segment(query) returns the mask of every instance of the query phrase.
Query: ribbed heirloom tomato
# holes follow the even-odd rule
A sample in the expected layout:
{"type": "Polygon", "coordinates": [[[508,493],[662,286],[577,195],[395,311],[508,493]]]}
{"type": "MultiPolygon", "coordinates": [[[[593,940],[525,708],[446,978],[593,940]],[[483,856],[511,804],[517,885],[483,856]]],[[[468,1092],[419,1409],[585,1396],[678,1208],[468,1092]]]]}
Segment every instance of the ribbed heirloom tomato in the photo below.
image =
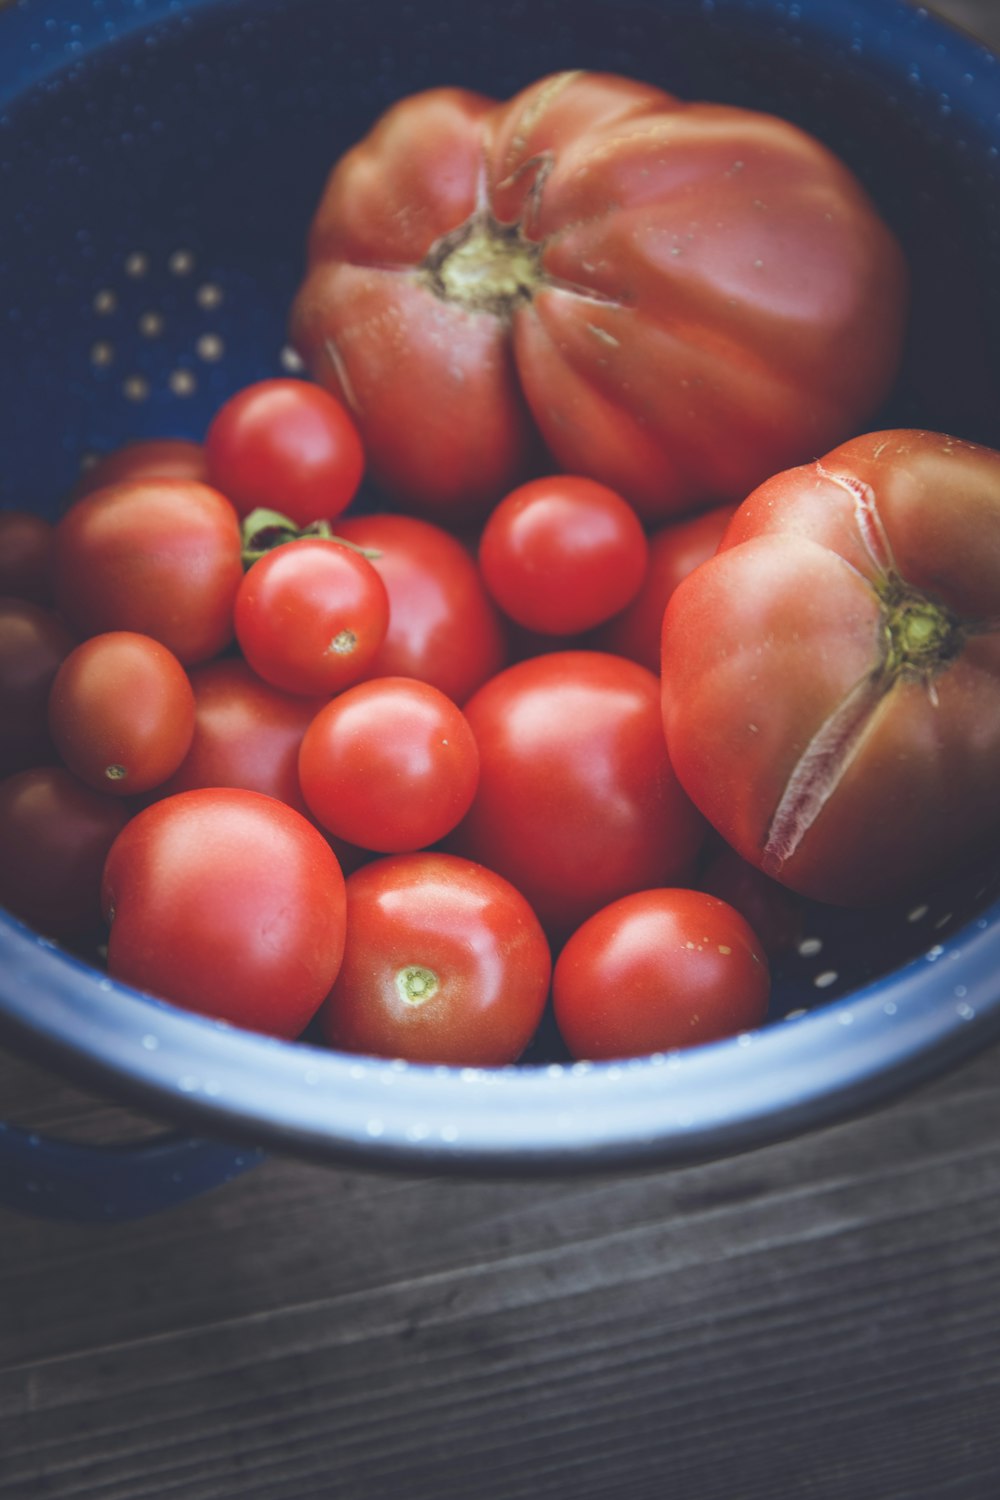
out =
{"type": "Polygon", "coordinates": [[[610,75],[567,71],[542,79],[504,103],[458,88],[433,89],[395,104],[334,168],[311,228],[307,273],[292,310],[291,336],[314,376],[346,400],[359,425],[372,471],[388,492],[436,516],[463,515],[487,506],[524,479],[546,449],[545,466],[590,476],[621,493],[649,519],[713,502],[741,498],[771,473],[816,454],[857,430],[885,396],[899,361],[908,277],[899,247],[852,173],[823,146],[787,121],[735,107],[682,101],[648,84],[610,75]]]}
{"type": "Polygon", "coordinates": [[[957,864],[995,846],[1000,816],[1000,453],[940,434],[917,431],[887,431],[856,437],[815,462],[772,477],[739,507],[716,554],[681,583],[666,609],[663,634],[663,713],[671,759],[691,798],[742,857],[793,889],[821,900],[852,905],[891,899],[942,880],[957,864]]]}

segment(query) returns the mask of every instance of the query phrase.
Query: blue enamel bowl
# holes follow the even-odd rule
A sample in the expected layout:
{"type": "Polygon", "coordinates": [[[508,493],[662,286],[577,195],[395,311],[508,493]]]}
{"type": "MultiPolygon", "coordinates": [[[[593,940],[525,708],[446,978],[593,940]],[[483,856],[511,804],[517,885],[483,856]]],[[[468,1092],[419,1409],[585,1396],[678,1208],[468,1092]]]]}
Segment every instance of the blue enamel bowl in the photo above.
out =
{"type": "MultiPolygon", "coordinates": [[[[289,369],[284,318],[300,273],[304,232],[330,164],[393,99],[447,81],[503,97],[549,71],[578,66],[634,75],[678,93],[770,110],[798,122],[832,146],[856,170],[905,244],[913,271],[914,309],[905,373],[877,425],[927,426],[1000,447],[1000,62],[973,39],[903,0],[377,0],[360,7],[316,0],[19,0],[0,11],[0,452],[0,504],[55,514],[88,455],[143,436],[201,436],[213,411],[241,384],[289,369]]],[[[970,1055],[1000,1037],[1000,865],[977,870],[902,907],[861,915],[811,910],[800,946],[778,965],[771,1019],[758,1031],[723,1042],[620,1064],[572,1064],[540,1042],[520,1065],[496,1071],[407,1065],[272,1041],[192,1016],[124,987],[0,913],[0,1029],[7,1043],[176,1125],[160,1142],[96,1153],[0,1128],[0,1177],[8,1200],[47,1212],[111,1218],[149,1211],[234,1172],[268,1147],[321,1159],[455,1170],[533,1172],[675,1164],[743,1150],[854,1114],[970,1055]]]]}

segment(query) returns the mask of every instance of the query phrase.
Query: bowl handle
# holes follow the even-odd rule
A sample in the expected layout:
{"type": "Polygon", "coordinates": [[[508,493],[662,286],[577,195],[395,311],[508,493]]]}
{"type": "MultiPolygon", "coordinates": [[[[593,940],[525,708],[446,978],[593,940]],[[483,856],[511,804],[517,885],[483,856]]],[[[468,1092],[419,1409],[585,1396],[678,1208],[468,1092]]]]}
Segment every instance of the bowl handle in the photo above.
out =
{"type": "Polygon", "coordinates": [[[133,1144],[94,1145],[49,1138],[0,1121],[0,1203],[19,1212],[43,1218],[84,1223],[120,1223],[160,1212],[231,1180],[264,1159],[262,1151],[217,1141],[195,1139],[173,1131],[133,1144]]]}

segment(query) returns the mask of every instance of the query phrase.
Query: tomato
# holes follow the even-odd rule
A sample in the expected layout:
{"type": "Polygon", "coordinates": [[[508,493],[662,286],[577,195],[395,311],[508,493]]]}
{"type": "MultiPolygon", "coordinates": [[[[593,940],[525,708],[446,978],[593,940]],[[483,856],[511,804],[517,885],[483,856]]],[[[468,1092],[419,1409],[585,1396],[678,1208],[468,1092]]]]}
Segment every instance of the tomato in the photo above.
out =
{"type": "Polygon", "coordinates": [[[206,438],[206,452],[210,482],[228,496],[242,517],[259,507],[277,511],[301,527],[339,515],[354,497],[363,475],[364,454],[356,426],[342,403],[324,389],[296,379],[274,378],[241,389],[222,406],[210,424],[206,438]]]}
{"type": "Polygon", "coordinates": [[[379,858],[347,879],[347,938],[343,965],[319,1017],[324,1036],[332,1047],[429,1063],[487,1067],[515,1062],[532,1038],[546,1005],[552,960],[546,938],[528,903],[510,884],[489,869],[446,854],[425,852],[379,858]]]}
{"type": "Polygon", "coordinates": [[[894,430],[856,437],[816,462],[773,476],[738,508],[717,554],[681,583],[666,610],[663,639],[663,712],[671,759],[690,796],[740,856],[792,889],[827,902],[856,906],[912,894],[996,842],[1000,815],[1000,453],[934,433],[894,430]]]}
{"type": "Polygon", "coordinates": [[[555,475],[525,483],[504,497],[488,518],[478,547],[479,564],[488,589],[503,611],[520,625],[558,637],[582,632],[604,621],[629,604],[639,590],[646,572],[648,549],[645,533],[633,509],[617,493],[591,480],[570,475],[555,475]]]}
{"type": "Polygon", "coordinates": [[[201,788],[218,787],[242,788],[272,796],[307,814],[298,779],[298,756],[303,734],[326,699],[284,693],[257,677],[241,659],[225,658],[196,667],[189,673],[195,706],[193,739],[187,754],[175,773],[158,790],[160,796],[201,788]]]}
{"type": "Polygon", "coordinates": [[[803,934],[804,926],[801,906],[787,889],[741,858],[730,846],[722,845],[707,863],[698,878],[698,888],[732,905],[747,921],[768,955],[776,955],[793,948],[803,934]]]}
{"type": "Polygon", "coordinates": [[[128,818],[122,801],[93,792],[62,766],[28,768],[0,781],[0,902],[17,916],[53,938],[76,938],[98,930],[101,916],[100,893],[102,872],[109,849],[128,818]]]}
{"type": "Polygon", "coordinates": [[[0,596],[0,775],[54,759],[55,754],[48,731],[48,697],[58,669],[77,643],[76,638],[52,611],[27,600],[0,596]]]}
{"type": "Polygon", "coordinates": [[[415,517],[384,513],[343,517],[337,524],[337,534],[355,545],[374,551],[372,563],[386,585],[390,609],[387,635],[366,670],[364,677],[405,676],[431,683],[460,705],[484,682],[506,664],[507,646],[498,614],[485,589],[475,561],[459,540],[441,527],[415,517]]]}
{"type": "Polygon", "coordinates": [[[723,901],[690,889],[657,889],[630,894],[597,912],[572,935],[558,957],[553,976],[553,1003],[558,1029],[574,1058],[595,1060],[637,1056],[713,1041],[758,1027],[766,1017],[770,988],[769,967],[758,939],[743,917],[723,901]]]}
{"type": "Polygon", "coordinates": [[[473,806],[448,843],[456,852],[494,868],[521,890],[553,935],[570,931],[600,907],[626,893],[679,880],[689,871],[701,846],[705,825],[676,779],[667,755],[659,714],[659,687],[656,676],[634,663],[602,653],[567,651],[527,660],[506,669],[481,688],[464,707],[480,749],[480,778],[473,806]]]}
{"type": "Polygon", "coordinates": [[[113,977],[185,1008],[250,1029],[286,1038],[298,1036],[312,1018],[336,977],[343,953],[345,911],[344,880],[336,858],[315,826],[286,804],[254,792],[230,789],[208,789],[177,794],[143,809],[125,826],[108,854],[102,885],[102,907],[110,926],[108,968],[113,977]]]}
{"type": "Polygon", "coordinates": [[[633,602],[593,634],[590,642],[595,648],[623,655],[659,674],[663,615],[670,597],[683,577],[714,554],[736,506],[726,505],[715,507],[697,516],[663,525],[649,539],[648,566],[643,583],[633,602]]]}
{"type": "Polygon", "coordinates": [[[208,483],[208,471],[203,445],[190,440],[176,438],[141,439],[100,456],[82,475],[75,487],[72,498],[77,499],[109,485],[140,478],[173,478],[208,483]]]}
{"type": "Polygon", "coordinates": [[[49,727],[53,742],[65,764],[89,786],[119,796],[137,794],[158,786],[177,770],[191,745],[195,721],[194,695],[185,669],[168,649],[150,637],[128,632],[111,632],[89,638],[74,649],[61,664],[52,685],[48,707],[49,727]]]}
{"type": "Polygon", "coordinates": [[[304,735],[299,758],[299,781],[308,807],[322,827],[357,846],[384,853],[413,852],[446,836],[468,811],[478,782],[479,752],[473,733],[461,710],[441,691],[411,678],[383,678],[349,688],[320,710],[304,735]]]}
{"type": "Polygon", "coordinates": [[[234,600],[243,576],[239,521],[230,503],[214,489],[193,480],[138,478],[100,489],[78,501],[61,519],[56,527],[54,586],[57,608],[82,635],[124,630],[149,635],[166,646],[187,666],[216,656],[232,640],[234,600]]]}
{"type": "Polygon", "coordinates": [[[247,573],[236,597],[235,626],[238,642],[250,666],[261,677],[284,691],[311,696],[334,693],[356,681],[369,665],[386,634],[390,606],[384,584],[370,562],[358,552],[331,539],[305,538],[279,546],[255,562],[247,573]]]}
{"type": "Polygon", "coordinates": [[[643,82],[573,70],[545,78],[503,103],[457,88],[432,89],[398,102],[334,167],[310,229],[307,271],[293,304],[290,335],[314,377],[351,404],[374,476],[402,504],[441,517],[483,510],[529,476],[540,445],[549,452],[543,466],[585,475],[616,489],[650,520],[746,496],[754,484],[856,432],[886,396],[899,363],[907,302],[907,273],[901,250],[857,180],[824,146],[785,120],[726,105],[684,102],[643,82]]]}
{"type": "Polygon", "coordinates": [[[41,516],[30,512],[11,510],[0,512],[0,596],[13,596],[46,606],[52,603],[52,555],[54,544],[54,529],[52,524],[41,516]]]}

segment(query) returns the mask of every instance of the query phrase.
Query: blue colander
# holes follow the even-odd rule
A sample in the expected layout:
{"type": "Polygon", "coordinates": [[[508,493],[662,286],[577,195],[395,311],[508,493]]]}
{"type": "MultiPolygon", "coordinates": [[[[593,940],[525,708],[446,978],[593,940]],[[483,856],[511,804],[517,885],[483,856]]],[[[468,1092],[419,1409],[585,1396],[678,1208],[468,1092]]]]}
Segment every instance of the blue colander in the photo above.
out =
{"type": "MultiPolygon", "coordinates": [[[[909,250],[916,299],[905,377],[875,425],[927,426],[1000,447],[1000,62],[970,38],[899,0],[365,0],[17,0],[0,7],[0,504],[54,515],[91,457],[137,437],[200,437],[221,401],[246,382],[298,368],[285,336],[285,316],[302,268],[305,230],[329,167],[391,101],[418,89],[451,82],[503,97],[547,72],[575,66],[640,76],[682,95],[727,101],[787,115],[828,142],[863,179],[909,250]]],[[[747,1149],[866,1109],[991,1043],[1000,1035],[1000,865],[993,864],[894,908],[859,915],[808,908],[800,945],[778,965],[771,1019],[761,1030],[709,1046],[617,1064],[572,1064],[542,1040],[519,1066],[493,1071],[405,1065],[265,1039],[195,1017],[124,987],[0,913],[0,1029],[7,1043],[174,1124],[170,1133],[143,1145],[96,1148],[43,1139],[13,1125],[0,1128],[0,1194],[11,1204],[48,1214],[106,1221],[146,1213],[230,1177],[272,1147],[321,1160],[445,1170],[532,1173],[682,1163],[747,1149]]]]}

